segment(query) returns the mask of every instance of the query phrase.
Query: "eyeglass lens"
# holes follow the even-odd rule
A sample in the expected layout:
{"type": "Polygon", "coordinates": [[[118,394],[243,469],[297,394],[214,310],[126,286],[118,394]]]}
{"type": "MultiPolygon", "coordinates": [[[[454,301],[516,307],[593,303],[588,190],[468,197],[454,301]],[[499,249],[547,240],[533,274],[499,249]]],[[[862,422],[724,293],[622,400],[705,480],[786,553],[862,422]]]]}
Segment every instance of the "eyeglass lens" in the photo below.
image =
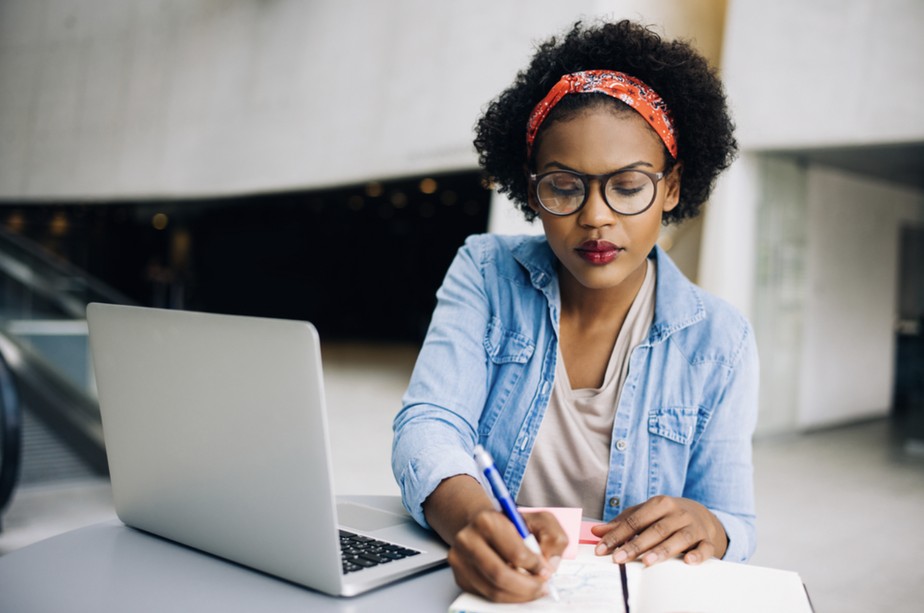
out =
{"type": "MultiPolygon", "coordinates": [[[[604,190],[605,198],[610,207],[619,213],[632,214],[641,212],[651,204],[655,195],[655,184],[652,178],[644,172],[628,170],[613,174],[607,179],[604,190]]],[[[585,203],[587,189],[591,189],[588,179],[575,173],[567,172],[551,172],[541,177],[536,186],[538,199],[545,208],[556,214],[566,214],[576,211],[585,203]]]]}

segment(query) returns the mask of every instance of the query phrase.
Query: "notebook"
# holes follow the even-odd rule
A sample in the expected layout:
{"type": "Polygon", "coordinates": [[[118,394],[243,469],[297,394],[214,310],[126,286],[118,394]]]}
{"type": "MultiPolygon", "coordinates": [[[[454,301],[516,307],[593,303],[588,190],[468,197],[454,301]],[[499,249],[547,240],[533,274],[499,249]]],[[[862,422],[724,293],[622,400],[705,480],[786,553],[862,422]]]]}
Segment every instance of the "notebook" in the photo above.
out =
{"type": "Polygon", "coordinates": [[[677,557],[646,568],[639,561],[623,565],[613,564],[610,556],[595,556],[593,544],[579,544],[576,558],[563,560],[551,580],[555,585],[559,598],[556,603],[547,596],[528,603],[502,604],[491,602],[472,594],[462,594],[450,606],[449,613],[511,613],[573,611],[585,613],[669,613],[682,612],[735,613],[813,613],[813,608],[801,579],[795,572],[710,559],[698,565],[688,565],[677,557]]]}
{"type": "Polygon", "coordinates": [[[125,524],[328,594],[344,596],[355,595],[445,562],[447,548],[434,533],[422,529],[409,516],[335,499],[319,340],[313,324],[304,322],[100,304],[93,303],[86,312],[116,513],[125,524]],[[385,542],[370,553],[351,553],[350,565],[341,560],[341,540],[351,548],[368,543],[372,539],[385,542]]]}

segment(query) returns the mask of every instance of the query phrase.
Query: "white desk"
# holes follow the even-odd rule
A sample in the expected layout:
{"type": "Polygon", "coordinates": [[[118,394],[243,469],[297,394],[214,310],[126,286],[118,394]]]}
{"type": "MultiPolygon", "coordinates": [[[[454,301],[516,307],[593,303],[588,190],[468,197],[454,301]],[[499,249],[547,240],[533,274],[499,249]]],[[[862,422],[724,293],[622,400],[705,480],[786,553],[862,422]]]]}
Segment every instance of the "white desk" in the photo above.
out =
{"type": "MultiPolygon", "coordinates": [[[[45,540],[0,557],[0,611],[13,613],[84,612],[143,612],[214,611],[222,613],[264,611],[284,612],[369,611],[445,611],[460,592],[449,568],[445,566],[354,598],[334,598],[125,526],[121,522],[112,521],[80,529],[45,540]]],[[[396,497],[352,497],[357,500],[392,510],[398,503],[396,497]]]]}

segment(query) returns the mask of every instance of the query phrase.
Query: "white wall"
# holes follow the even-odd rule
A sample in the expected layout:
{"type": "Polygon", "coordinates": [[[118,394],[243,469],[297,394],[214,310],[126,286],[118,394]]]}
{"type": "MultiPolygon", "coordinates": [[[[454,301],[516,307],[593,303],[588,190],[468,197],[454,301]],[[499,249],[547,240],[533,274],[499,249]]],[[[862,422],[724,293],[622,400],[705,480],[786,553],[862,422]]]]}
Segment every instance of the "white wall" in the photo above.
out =
{"type": "MultiPolygon", "coordinates": [[[[889,414],[895,375],[895,325],[898,320],[899,268],[899,235],[904,224],[924,228],[924,192],[801,161],[791,156],[747,154],[726,185],[741,197],[739,210],[718,216],[729,222],[751,214],[754,219],[742,225],[754,229],[750,246],[739,240],[742,263],[733,259],[713,268],[730,272],[727,279],[746,279],[754,286],[749,314],[754,326],[761,358],[761,409],[757,430],[762,434],[826,427],[889,414]]],[[[712,239],[707,232],[704,244],[712,239]]]]}
{"type": "Polygon", "coordinates": [[[748,245],[753,243],[756,195],[762,188],[756,182],[754,163],[747,156],[775,149],[813,148],[831,146],[900,143],[924,140],[924,45],[920,30],[924,20],[924,1],[909,0],[729,0],[720,68],[727,91],[743,156],[721,179],[706,213],[699,279],[705,287],[727,298],[751,315],[755,281],[748,245]]]}
{"type": "Polygon", "coordinates": [[[713,274],[722,278],[725,296],[744,311],[753,324],[760,356],[760,412],[757,426],[760,433],[791,431],[797,426],[800,412],[799,397],[803,374],[803,338],[806,284],[805,273],[807,189],[807,169],[790,159],[750,153],[745,155],[731,171],[719,195],[722,209],[713,210],[724,223],[721,233],[713,232],[704,237],[704,244],[723,243],[731,247],[729,254],[714,266],[713,274]]]}
{"type": "Polygon", "coordinates": [[[2,0],[0,16],[0,199],[107,198],[214,195],[322,186],[477,166],[471,143],[473,125],[483,105],[504,88],[530,56],[535,42],[563,29],[583,15],[631,17],[662,24],[667,35],[695,38],[708,56],[719,57],[724,0],[622,0],[429,2],[422,0],[274,0],[2,0]]]}
{"type": "Polygon", "coordinates": [[[758,431],[769,432],[829,426],[889,412],[894,373],[893,359],[899,224],[922,215],[923,193],[805,163],[800,155],[770,155],[772,151],[924,142],[924,50],[924,1],[906,0],[730,0],[721,68],[736,121],[742,157],[721,181],[707,212],[700,268],[700,283],[741,307],[754,323],[761,355],[761,412],[758,431]]]}
{"type": "Polygon", "coordinates": [[[732,303],[749,318],[753,317],[754,274],[756,219],[760,186],[759,160],[757,156],[745,152],[719,179],[710,201],[705,208],[702,235],[702,245],[699,263],[698,281],[701,286],[732,303]]]}
{"type": "Polygon", "coordinates": [[[924,191],[896,187],[888,184],[814,166],[808,173],[807,196],[808,202],[806,276],[808,281],[805,305],[803,366],[806,374],[801,383],[799,426],[812,427],[889,414],[894,381],[895,327],[898,318],[899,238],[902,224],[924,225],[924,191]]]}
{"type": "Polygon", "coordinates": [[[924,19],[924,2],[916,0],[730,0],[722,68],[738,122],[738,136],[743,146],[754,149],[924,141],[924,36],[920,35],[924,19]]]}

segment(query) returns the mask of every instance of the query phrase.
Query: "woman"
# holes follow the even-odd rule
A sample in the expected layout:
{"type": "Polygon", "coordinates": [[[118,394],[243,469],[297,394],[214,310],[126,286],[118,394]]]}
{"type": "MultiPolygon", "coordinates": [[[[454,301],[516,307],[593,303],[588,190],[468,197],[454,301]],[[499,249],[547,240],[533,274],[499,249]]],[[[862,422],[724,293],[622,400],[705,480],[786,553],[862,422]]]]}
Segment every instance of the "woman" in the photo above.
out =
{"type": "Polygon", "coordinates": [[[479,480],[471,452],[477,443],[487,448],[520,506],[582,506],[585,517],[600,517],[598,555],[611,555],[616,563],[641,559],[646,565],[679,555],[694,565],[712,556],[746,562],[755,547],[750,441],[757,411],[757,357],[752,328],[732,307],[690,284],[656,243],[661,225],[695,216],[737,150],[721,84],[702,58],[686,43],[664,41],[647,28],[627,21],[590,27],[578,24],[562,39],[543,43],[527,69],[491,104],[478,124],[475,143],[487,177],[544,228],[544,237],[475,236],[460,249],[438,293],[438,304],[395,426],[393,468],[407,508],[422,525],[434,528],[451,546],[449,560],[460,587],[498,601],[525,601],[541,595],[567,540],[549,514],[526,515],[544,555],[531,554],[506,518],[495,511],[479,480]]]}

